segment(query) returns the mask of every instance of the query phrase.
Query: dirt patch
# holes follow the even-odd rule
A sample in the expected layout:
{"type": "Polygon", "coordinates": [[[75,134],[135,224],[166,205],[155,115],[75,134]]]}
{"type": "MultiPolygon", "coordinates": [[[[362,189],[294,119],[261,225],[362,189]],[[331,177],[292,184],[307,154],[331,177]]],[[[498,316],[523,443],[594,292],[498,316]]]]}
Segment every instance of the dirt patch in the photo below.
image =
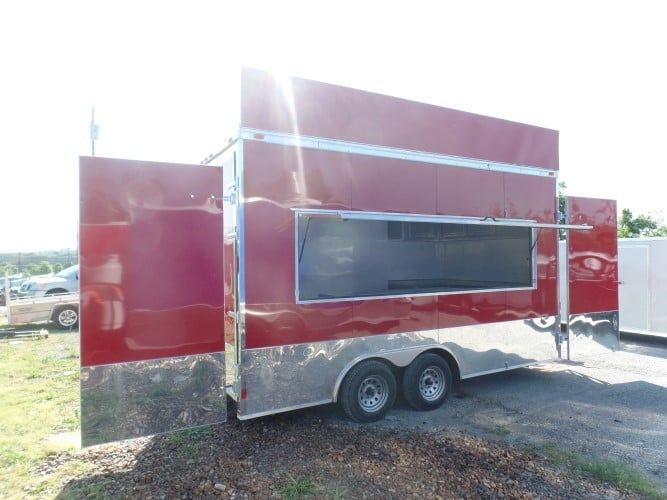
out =
{"type": "Polygon", "coordinates": [[[34,474],[47,472],[64,459],[91,462],[97,465],[94,475],[70,480],[61,494],[78,497],[93,493],[108,498],[267,498],[278,495],[281,486],[284,495],[300,486],[309,486],[318,498],[637,498],[633,495],[592,480],[574,477],[548,463],[544,458],[501,444],[493,443],[464,434],[442,430],[419,432],[348,423],[335,414],[326,419],[310,409],[266,418],[243,422],[233,419],[225,424],[146,439],[135,440],[83,450],[74,455],[55,456],[34,474]]]}

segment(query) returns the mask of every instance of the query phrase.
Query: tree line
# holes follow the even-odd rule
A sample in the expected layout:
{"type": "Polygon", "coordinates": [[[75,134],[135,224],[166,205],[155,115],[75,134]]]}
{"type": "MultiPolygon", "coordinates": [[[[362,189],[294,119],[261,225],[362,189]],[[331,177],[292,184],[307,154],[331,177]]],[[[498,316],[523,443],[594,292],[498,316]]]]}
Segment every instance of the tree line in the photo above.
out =
{"type": "Polygon", "coordinates": [[[20,271],[16,264],[10,263],[0,263],[0,277],[4,276],[5,272],[10,276],[22,273],[32,276],[44,275],[61,272],[66,266],[59,262],[52,264],[48,261],[42,261],[37,263],[33,262],[23,265],[20,271]]]}
{"type": "MultiPolygon", "coordinates": [[[[656,216],[641,214],[634,216],[632,211],[628,208],[624,208],[617,220],[617,232],[619,238],[656,237],[667,237],[667,227],[661,218],[656,216]]],[[[558,185],[559,223],[565,224],[566,196],[565,192],[567,187],[565,183],[561,181],[558,185]]]]}
{"type": "Polygon", "coordinates": [[[640,214],[635,217],[630,209],[623,209],[618,221],[618,238],[648,237],[667,237],[667,228],[661,219],[648,215],[640,214]]]}

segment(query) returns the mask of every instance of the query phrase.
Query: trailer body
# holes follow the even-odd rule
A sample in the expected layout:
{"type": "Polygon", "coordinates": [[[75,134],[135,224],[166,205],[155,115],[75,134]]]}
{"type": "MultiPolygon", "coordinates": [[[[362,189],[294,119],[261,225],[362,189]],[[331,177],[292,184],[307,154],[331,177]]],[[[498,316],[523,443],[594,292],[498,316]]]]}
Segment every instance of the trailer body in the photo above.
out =
{"type": "Polygon", "coordinates": [[[615,203],[609,200],[571,199],[570,246],[572,328],[564,334],[560,329],[557,211],[558,135],[555,131],[298,78],[283,80],[268,72],[245,68],[241,72],[241,119],[238,136],[206,165],[176,165],[95,158],[81,158],[82,428],[84,445],[225,420],[225,392],[236,401],[237,417],[243,419],[338,401],[351,417],[368,421],[386,413],[399,389],[415,408],[426,409],[440,405],[453,381],[528,365],[561,355],[566,341],[568,354],[618,346],[615,203]],[[609,266],[575,268],[584,258],[602,256],[609,266]],[[117,415],[115,426],[103,412],[117,415]]]}

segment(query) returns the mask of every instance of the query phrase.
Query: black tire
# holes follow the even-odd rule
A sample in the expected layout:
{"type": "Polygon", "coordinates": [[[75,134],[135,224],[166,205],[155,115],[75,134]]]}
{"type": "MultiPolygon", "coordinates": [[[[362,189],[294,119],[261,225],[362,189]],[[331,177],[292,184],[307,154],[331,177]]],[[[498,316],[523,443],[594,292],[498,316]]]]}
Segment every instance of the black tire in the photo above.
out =
{"type": "Polygon", "coordinates": [[[77,305],[66,305],[60,307],[56,309],[53,315],[53,320],[56,324],[59,329],[68,329],[77,328],[79,321],[79,313],[77,305]]]}
{"type": "Polygon", "coordinates": [[[446,399],[453,384],[453,379],[450,367],[446,360],[434,353],[424,353],[416,358],[405,370],[402,383],[403,395],[410,406],[417,410],[424,411],[436,409],[442,405],[446,399]]]}
{"type": "Polygon", "coordinates": [[[396,398],[397,386],[395,376],[389,367],[380,361],[369,360],[361,362],[352,368],[343,381],[340,391],[340,403],[346,415],[354,421],[363,423],[372,422],[382,419],[388,411],[392,408],[396,398]]]}

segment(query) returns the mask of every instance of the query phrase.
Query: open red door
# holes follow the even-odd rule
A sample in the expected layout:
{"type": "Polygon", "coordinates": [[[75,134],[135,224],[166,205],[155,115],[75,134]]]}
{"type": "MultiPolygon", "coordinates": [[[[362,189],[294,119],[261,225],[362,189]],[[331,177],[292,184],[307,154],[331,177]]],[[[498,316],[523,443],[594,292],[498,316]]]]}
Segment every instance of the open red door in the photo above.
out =
{"type": "Polygon", "coordinates": [[[225,421],[226,415],[223,302],[224,298],[223,266],[222,169],[218,167],[83,157],[80,161],[80,243],[81,421],[83,446],[225,421]]]}
{"type": "Polygon", "coordinates": [[[568,357],[606,352],[619,349],[618,294],[618,257],[616,201],[610,200],[572,197],[568,197],[567,204],[568,224],[593,226],[591,230],[568,230],[567,239],[568,274],[567,279],[569,295],[567,316],[568,334],[568,357]]]}

